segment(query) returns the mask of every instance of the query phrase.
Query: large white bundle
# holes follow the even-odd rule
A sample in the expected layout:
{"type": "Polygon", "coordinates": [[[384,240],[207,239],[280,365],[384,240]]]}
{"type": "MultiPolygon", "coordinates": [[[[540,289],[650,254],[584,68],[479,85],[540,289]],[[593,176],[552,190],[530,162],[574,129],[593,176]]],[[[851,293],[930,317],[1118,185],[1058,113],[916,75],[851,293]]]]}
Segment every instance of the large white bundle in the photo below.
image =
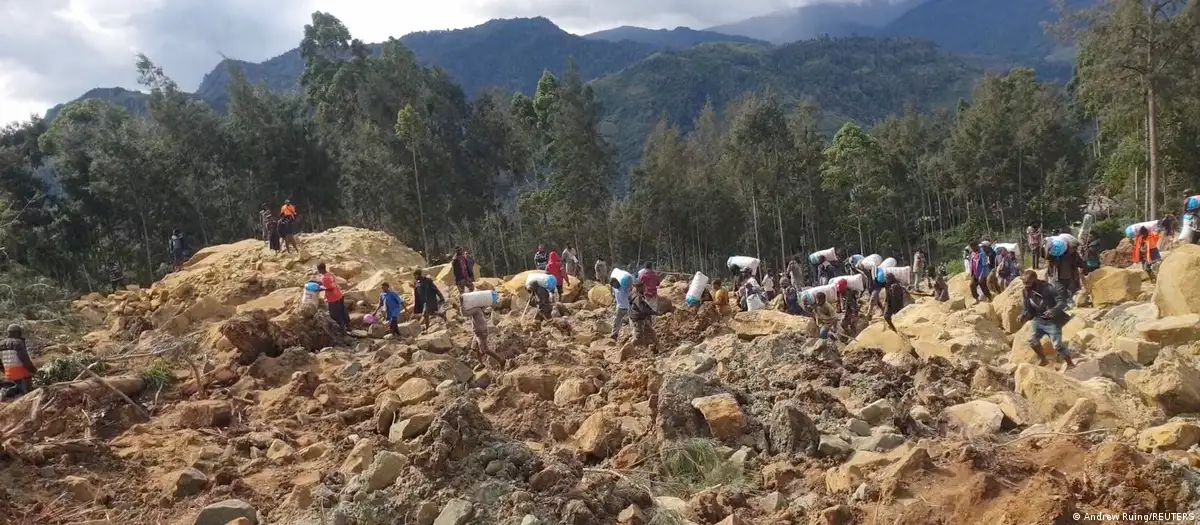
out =
{"type": "Polygon", "coordinates": [[[893,275],[901,285],[908,286],[912,284],[912,269],[908,266],[903,267],[881,267],[876,270],[875,278],[878,283],[886,283],[886,275],[893,275]]]}
{"type": "Polygon", "coordinates": [[[752,273],[756,272],[761,263],[760,259],[746,256],[731,256],[727,262],[727,267],[733,267],[735,266],[743,270],[749,269],[752,273]]]}
{"type": "Polygon", "coordinates": [[[873,273],[876,268],[883,262],[883,258],[878,254],[871,254],[857,264],[857,268],[873,273]]]}
{"type": "Polygon", "coordinates": [[[814,252],[809,255],[809,260],[811,264],[819,264],[819,258],[824,255],[826,262],[835,262],[839,260],[836,252],[836,248],[832,247],[826,249],[814,252]]]}
{"type": "Polygon", "coordinates": [[[1181,241],[1190,241],[1191,236],[1196,227],[1197,216],[1190,213],[1184,215],[1182,219],[1181,231],[1177,239],[1181,241]]]}
{"type": "Polygon", "coordinates": [[[700,304],[704,292],[708,286],[709,278],[701,272],[696,272],[693,277],[690,283],[685,297],[686,301],[689,305],[693,305],[700,304]]]}
{"type": "Polygon", "coordinates": [[[469,310],[475,308],[495,306],[499,302],[498,293],[494,290],[481,290],[479,291],[469,292],[462,295],[462,306],[463,310],[469,310]]]}
{"type": "Polygon", "coordinates": [[[889,257],[881,262],[878,266],[878,268],[885,268],[896,267],[897,263],[896,259],[889,257]]]}
{"type": "Polygon", "coordinates": [[[836,284],[827,284],[822,286],[812,287],[801,291],[800,296],[801,304],[807,307],[810,307],[816,304],[816,293],[824,293],[827,301],[833,301],[837,299],[837,289],[836,284]]]}
{"type": "Polygon", "coordinates": [[[1138,231],[1143,227],[1152,233],[1157,227],[1160,221],[1156,220],[1151,221],[1147,221],[1133,224],[1126,227],[1125,232],[1128,238],[1132,239],[1136,236],[1138,231]]]}
{"type": "Polygon", "coordinates": [[[632,284],[634,279],[632,274],[619,268],[614,268],[610,274],[610,281],[614,279],[618,281],[619,287],[623,289],[628,289],[632,284]]]}
{"type": "Polygon", "coordinates": [[[550,291],[555,291],[557,288],[557,279],[552,275],[540,272],[528,274],[525,285],[528,288],[535,283],[544,288],[550,291]]]}
{"type": "Polygon", "coordinates": [[[837,283],[846,280],[848,288],[861,292],[865,290],[864,276],[861,274],[854,274],[856,275],[839,276],[831,279],[827,285],[836,287],[837,283]]]}
{"type": "Polygon", "coordinates": [[[1016,254],[1020,254],[1020,247],[1019,243],[994,243],[993,247],[997,252],[1002,248],[1009,252],[1016,254]]]}

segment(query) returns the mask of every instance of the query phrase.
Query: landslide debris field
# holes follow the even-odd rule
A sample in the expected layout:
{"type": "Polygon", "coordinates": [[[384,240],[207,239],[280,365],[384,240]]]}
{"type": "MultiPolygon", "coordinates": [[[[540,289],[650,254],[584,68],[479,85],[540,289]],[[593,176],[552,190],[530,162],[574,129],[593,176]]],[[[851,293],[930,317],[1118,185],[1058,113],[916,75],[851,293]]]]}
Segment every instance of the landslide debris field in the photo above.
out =
{"type": "MultiPolygon", "coordinates": [[[[1031,327],[1019,323],[1021,285],[1015,284],[989,304],[972,305],[964,276],[951,281],[952,300],[944,304],[920,297],[895,317],[899,335],[873,323],[849,346],[820,342],[809,319],[771,310],[723,315],[709,304],[696,311],[680,310],[686,282],[664,284],[666,314],[656,320],[663,348],[626,350],[608,338],[612,297],[605,288],[572,281],[552,321],[536,322],[524,309],[523,277],[481,280],[480,287],[500,290],[503,304],[491,313],[492,347],[510,360],[505,370],[486,369],[471,356],[469,322],[454,311],[423,335],[415,322],[402,323],[399,339],[361,324],[386,280],[411,299],[411,271],[428,263],[388,235],[351,227],[301,237],[302,255],[272,255],[259,240],[205,248],[181,270],[149,288],[82,297],[73,306],[99,330],[72,340],[33,341],[35,361],[87,363],[65,380],[0,407],[0,524],[437,524],[972,524],[1011,525],[1079,523],[1075,513],[1186,512],[1200,507],[1200,361],[1200,246],[1183,246],[1168,254],[1156,285],[1134,270],[1105,268],[1089,276],[1093,307],[1078,308],[1065,333],[1079,357],[1070,371],[1038,366],[1026,343],[1031,327]],[[296,305],[310,270],[319,260],[330,264],[355,308],[352,337],[341,336],[325,313],[296,305]]],[[[448,271],[431,269],[451,299],[448,271]]]]}

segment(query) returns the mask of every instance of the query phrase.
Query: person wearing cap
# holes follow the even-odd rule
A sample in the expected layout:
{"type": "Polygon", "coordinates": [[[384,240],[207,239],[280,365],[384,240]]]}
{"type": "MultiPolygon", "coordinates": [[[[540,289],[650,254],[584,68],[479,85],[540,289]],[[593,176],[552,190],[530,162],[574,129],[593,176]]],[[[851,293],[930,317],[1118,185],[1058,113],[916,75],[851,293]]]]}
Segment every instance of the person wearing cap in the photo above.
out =
{"type": "Polygon", "coordinates": [[[455,253],[451,262],[453,275],[460,296],[465,293],[474,291],[475,287],[473,283],[473,263],[469,258],[461,247],[455,247],[455,253]]]}
{"type": "Polygon", "coordinates": [[[0,366],[3,370],[5,380],[14,384],[16,388],[12,391],[18,397],[30,392],[32,388],[32,380],[37,371],[36,367],[30,359],[22,329],[19,325],[12,324],[7,327],[7,337],[0,341],[0,366]]]}
{"type": "Polygon", "coordinates": [[[1072,368],[1074,364],[1070,356],[1069,349],[1063,340],[1062,328],[1071,318],[1065,311],[1067,304],[1059,289],[1038,278],[1034,270],[1025,270],[1022,276],[1024,286],[1021,322],[1029,321],[1033,323],[1033,331],[1028,343],[1039,358],[1039,367],[1049,363],[1042,351],[1041,340],[1043,336],[1050,338],[1055,351],[1066,362],[1066,368],[1072,368]]]}

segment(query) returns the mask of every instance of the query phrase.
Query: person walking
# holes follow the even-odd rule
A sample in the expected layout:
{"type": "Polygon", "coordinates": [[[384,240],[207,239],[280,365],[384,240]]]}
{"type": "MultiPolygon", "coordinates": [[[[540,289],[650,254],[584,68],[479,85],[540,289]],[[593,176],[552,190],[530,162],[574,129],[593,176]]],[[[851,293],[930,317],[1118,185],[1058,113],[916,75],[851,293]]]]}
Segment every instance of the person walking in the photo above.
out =
{"type": "Polygon", "coordinates": [[[990,274],[991,270],[988,257],[980,247],[979,243],[973,241],[969,246],[970,253],[969,264],[969,269],[971,280],[971,289],[976,305],[985,298],[990,302],[992,298],[992,294],[988,287],[987,279],[990,274]]]}
{"type": "Polygon", "coordinates": [[[414,312],[422,314],[423,326],[423,332],[428,331],[431,320],[436,316],[446,321],[445,313],[441,312],[441,304],[446,300],[435,282],[421,270],[414,270],[415,285],[414,312]]]}
{"type": "Polygon", "coordinates": [[[33,377],[37,372],[37,368],[33,363],[29,356],[22,328],[15,324],[11,324],[7,327],[6,338],[0,341],[0,368],[3,372],[5,380],[15,385],[11,395],[19,397],[33,390],[33,377]]]}
{"type": "Polygon", "coordinates": [[[594,264],[594,280],[597,282],[604,282],[609,278],[608,267],[603,257],[599,257],[594,264]]]}
{"type": "Polygon", "coordinates": [[[653,263],[647,261],[642,269],[638,273],[637,278],[642,287],[641,294],[650,305],[657,313],[659,304],[659,287],[661,283],[661,277],[653,268],[653,263]]]}
{"type": "Polygon", "coordinates": [[[801,255],[794,255],[792,259],[787,265],[786,270],[787,276],[792,284],[797,287],[802,286],[805,281],[804,266],[801,262],[801,255]]]}
{"type": "Polygon", "coordinates": [[[626,345],[632,348],[640,346],[649,346],[656,354],[659,350],[658,339],[653,327],[653,318],[657,315],[657,311],[650,299],[645,293],[647,285],[640,281],[634,281],[634,291],[631,297],[629,313],[633,329],[633,336],[626,345]]]}
{"type": "Polygon", "coordinates": [[[473,265],[461,247],[455,247],[455,253],[451,262],[454,279],[460,296],[464,293],[474,291],[475,287],[473,283],[473,265]]]}
{"type": "Polygon", "coordinates": [[[1022,322],[1029,321],[1033,323],[1033,331],[1028,343],[1039,358],[1039,366],[1044,366],[1049,363],[1042,349],[1041,340],[1043,336],[1050,338],[1055,351],[1066,363],[1065,370],[1074,367],[1069,349],[1063,340],[1062,327],[1070,320],[1070,316],[1065,312],[1066,302],[1059,289],[1038,278],[1036,272],[1030,268],[1023,273],[1022,278],[1025,288],[1023,295],[1022,322]]]}
{"type": "Polygon", "coordinates": [[[926,257],[922,251],[919,250],[914,253],[912,266],[913,284],[914,291],[919,292],[921,291],[921,286],[924,276],[923,272],[926,266],[926,257]]]}
{"type": "Polygon", "coordinates": [[[384,310],[390,333],[397,338],[401,337],[398,328],[398,324],[403,313],[403,298],[391,288],[389,283],[385,282],[381,284],[381,293],[376,314],[380,309],[384,310]]]}
{"type": "Polygon", "coordinates": [[[322,291],[324,291],[325,299],[330,316],[344,331],[348,332],[350,328],[350,320],[348,311],[344,301],[344,295],[337,283],[336,278],[332,273],[328,271],[325,263],[322,262],[317,265],[317,271],[320,276],[320,280],[322,291]]]}
{"type": "Polygon", "coordinates": [[[617,341],[622,326],[628,318],[631,305],[630,298],[630,291],[627,287],[623,287],[617,279],[613,278],[609,280],[609,286],[613,289],[615,312],[612,326],[611,339],[617,341]]]}
{"type": "Polygon", "coordinates": [[[1154,265],[1160,261],[1161,257],[1158,246],[1159,233],[1150,231],[1145,227],[1140,227],[1135,237],[1133,249],[1131,257],[1133,263],[1141,263],[1143,269],[1148,275],[1152,283],[1156,281],[1156,276],[1154,270],[1154,265]]]}
{"type": "Polygon", "coordinates": [[[1042,232],[1040,228],[1035,229],[1031,224],[1026,229],[1026,247],[1031,255],[1032,265],[1032,269],[1038,269],[1040,265],[1043,251],[1042,240],[1042,232]]]}

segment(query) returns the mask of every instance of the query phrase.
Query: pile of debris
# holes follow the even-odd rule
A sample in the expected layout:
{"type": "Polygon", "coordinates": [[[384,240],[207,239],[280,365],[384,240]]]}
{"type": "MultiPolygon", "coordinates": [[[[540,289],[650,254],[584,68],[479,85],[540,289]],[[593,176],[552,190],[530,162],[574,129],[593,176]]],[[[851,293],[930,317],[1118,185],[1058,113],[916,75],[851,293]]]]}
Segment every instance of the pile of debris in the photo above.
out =
{"type": "MultiPolygon", "coordinates": [[[[1020,315],[1020,284],[1003,291],[989,304],[971,304],[960,285],[947,304],[921,299],[895,317],[898,334],[876,321],[849,345],[817,340],[812,320],[771,310],[725,314],[712,305],[680,310],[684,282],[662,287],[669,311],[657,319],[661,348],[631,348],[611,339],[611,296],[606,287],[574,283],[551,321],[539,322],[523,310],[523,276],[484,280],[510,307],[491,312],[492,346],[509,361],[503,369],[485,367],[472,355],[470,324],[454,312],[425,332],[414,320],[402,324],[399,338],[362,328],[346,338],[322,311],[299,309],[289,302],[318,256],[340,270],[348,289],[368,291],[384,278],[396,283],[425,262],[385,235],[339,228],[301,240],[318,255],[292,263],[251,240],[197,255],[184,271],[150,288],[82,299],[79,306],[122,321],[121,334],[151,357],[123,361],[105,376],[56,385],[0,408],[0,432],[5,432],[0,470],[0,523],[356,524],[413,523],[426,525],[849,523],[1070,523],[1075,513],[1184,512],[1200,507],[1200,387],[1200,248],[1183,246],[1169,254],[1155,285],[1133,270],[1107,269],[1089,279],[1093,307],[1078,308],[1065,332],[1077,352],[1076,369],[1037,368],[1020,315]],[[163,388],[136,367],[173,356],[173,384],[163,388]],[[195,309],[211,298],[226,310],[214,315],[157,314],[195,309]],[[225,268],[235,280],[207,285],[208,274],[225,268]],[[311,240],[350,233],[355,241],[311,240]]],[[[115,338],[108,332],[81,342],[102,358],[115,338]]]]}

